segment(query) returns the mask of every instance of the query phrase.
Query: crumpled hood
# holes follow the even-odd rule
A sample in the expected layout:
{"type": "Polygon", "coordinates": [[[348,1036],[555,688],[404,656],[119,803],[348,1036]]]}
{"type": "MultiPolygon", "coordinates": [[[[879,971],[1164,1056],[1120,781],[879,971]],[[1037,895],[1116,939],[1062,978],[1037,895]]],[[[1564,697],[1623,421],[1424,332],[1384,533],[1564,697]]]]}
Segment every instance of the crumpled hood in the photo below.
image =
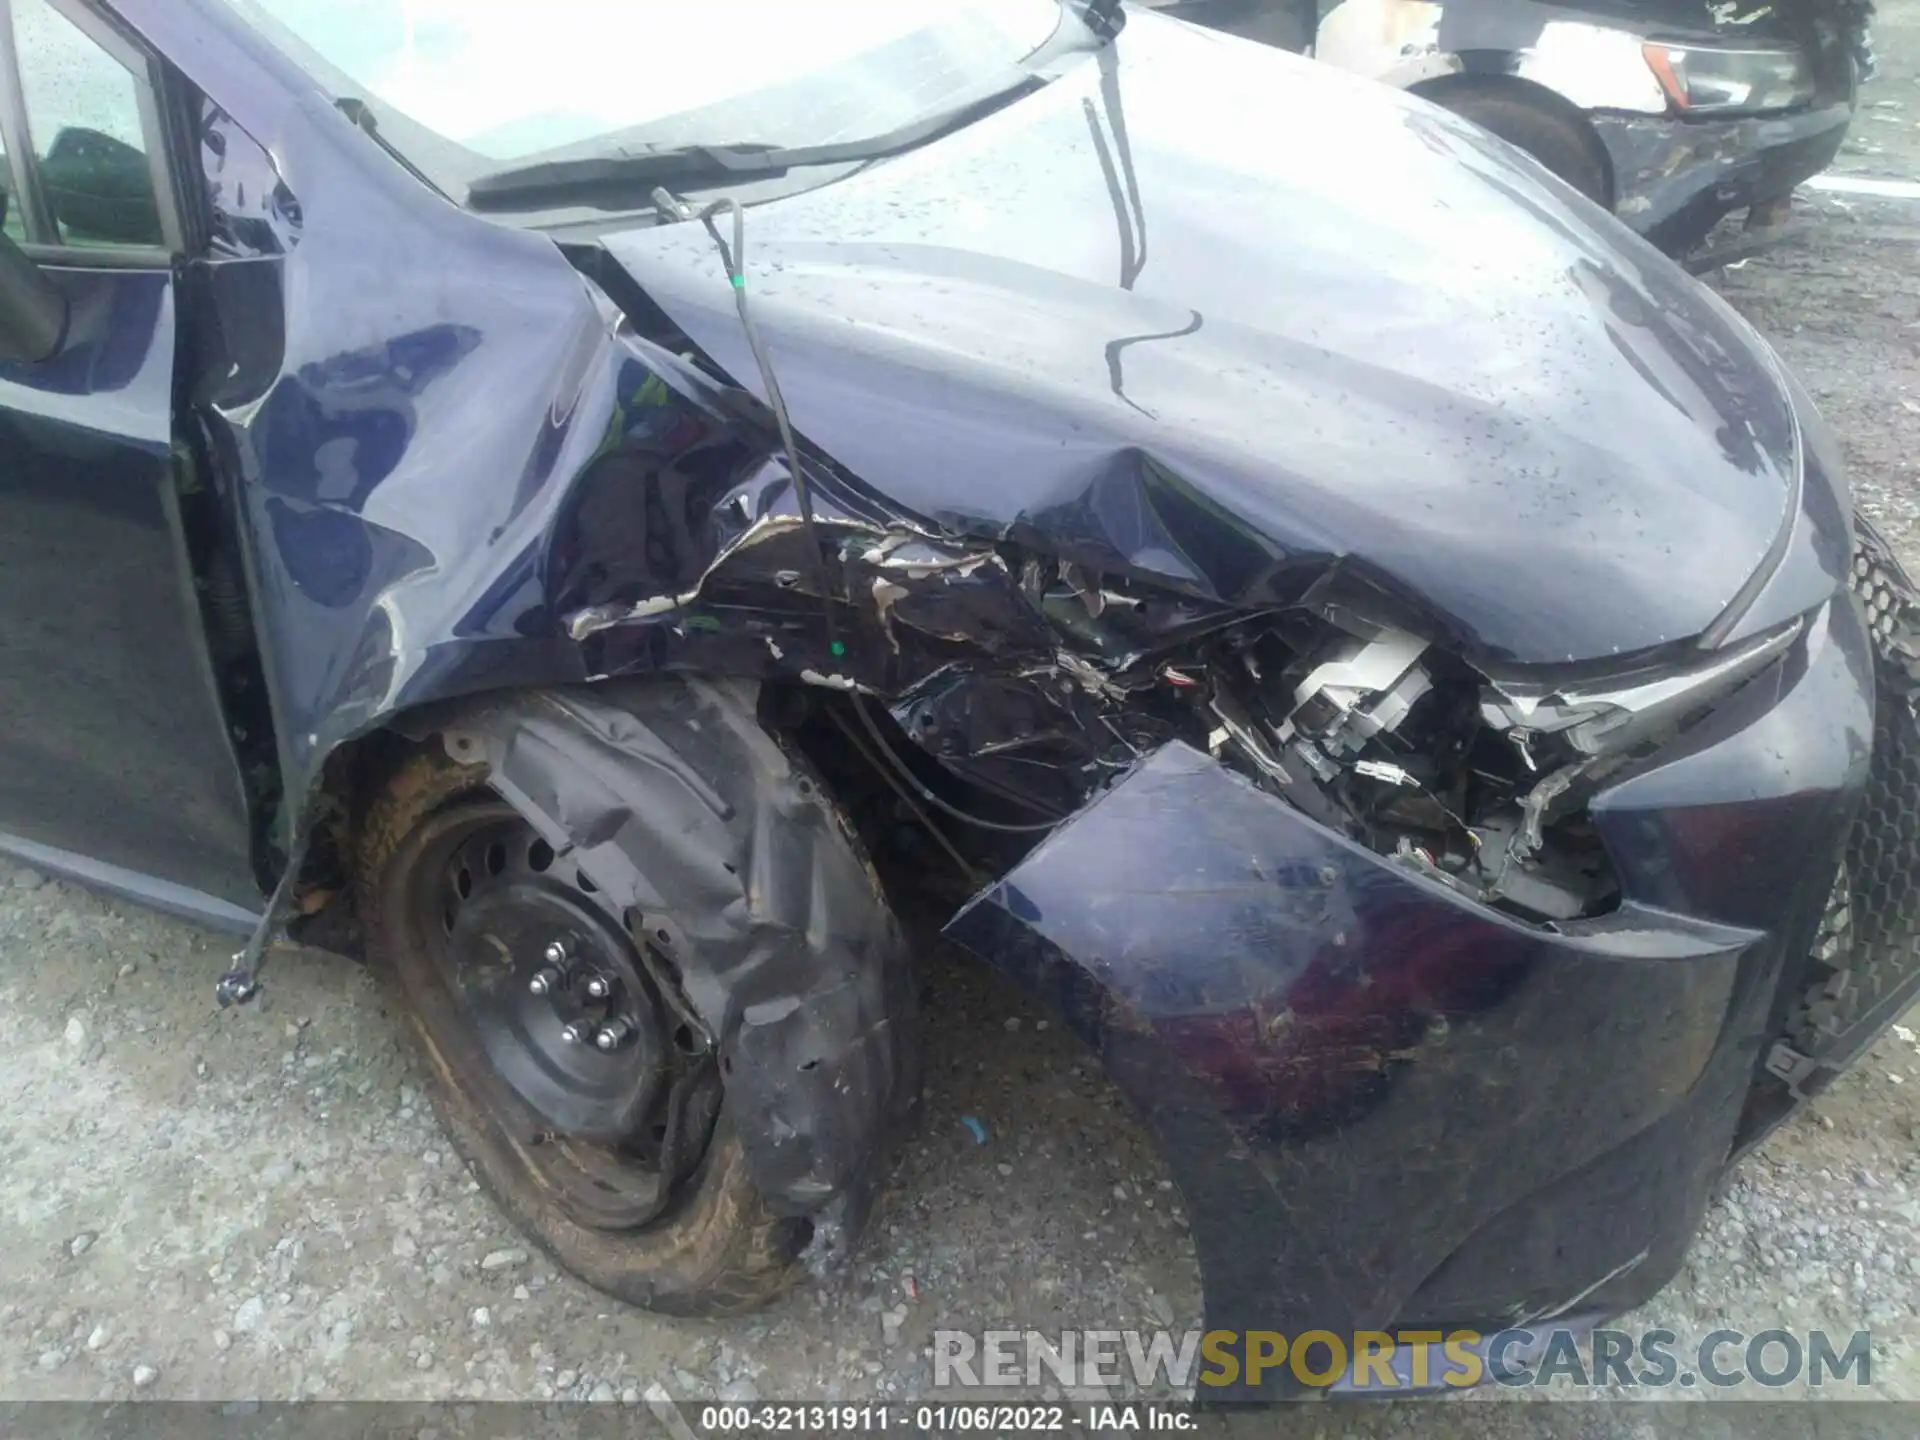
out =
{"type": "MultiPolygon", "coordinates": [[[[901,507],[961,532],[1019,537],[1091,564],[1168,576],[1229,602],[1286,598],[1336,558],[1431,611],[1445,636],[1484,660],[1548,664],[1634,652],[1704,631],[1767,556],[1794,500],[1795,421],[1769,356],[1731,312],[1625,229],[1477,130],[1421,102],[1271,50],[1136,12],[1115,44],[1034,95],[940,142],[821,190],[751,208],[746,225],[747,289],[797,431],[901,507]]],[[[761,389],[716,250],[702,225],[678,224],[615,234],[603,243],[688,337],[740,382],[761,389]]]]}

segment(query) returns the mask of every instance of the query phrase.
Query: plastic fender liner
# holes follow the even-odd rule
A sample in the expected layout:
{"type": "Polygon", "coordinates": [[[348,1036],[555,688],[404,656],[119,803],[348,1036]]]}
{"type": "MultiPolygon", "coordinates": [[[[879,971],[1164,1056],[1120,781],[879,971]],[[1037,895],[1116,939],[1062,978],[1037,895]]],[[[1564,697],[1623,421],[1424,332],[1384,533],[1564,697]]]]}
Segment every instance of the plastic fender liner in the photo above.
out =
{"type": "Polygon", "coordinates": [[[492,786],[627,913],[628,927],[677,972],[683,995],[720,1055],[727,1113],[742,1138],[755,1181],[777,1212],[817,1215],[833,1200],[845,1234],[859,1228],[879,1180],[876,1162],[896,1109],[911,1104],[913,988],[898,927],[858,843],[817,781],[756,718],[758,684],[675,676],[577,689],[518,692],[485,701],[442,729],[444,741],[457,760],[487,759],[492,786]]]}

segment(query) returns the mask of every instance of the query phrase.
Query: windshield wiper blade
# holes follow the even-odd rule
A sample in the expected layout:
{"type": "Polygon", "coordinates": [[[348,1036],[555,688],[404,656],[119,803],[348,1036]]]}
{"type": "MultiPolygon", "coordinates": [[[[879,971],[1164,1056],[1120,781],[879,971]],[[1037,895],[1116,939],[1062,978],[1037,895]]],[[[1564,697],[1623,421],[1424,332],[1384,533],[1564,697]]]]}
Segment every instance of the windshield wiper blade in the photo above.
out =
{"type": "Polygon", "coordinates": [[[591,156],[532,163],[483,175],[470,184],[467,198],[472,209],[535,208],[541,200],[565,201],[586,193],[640,189],[658,184],[771,177],[785,173],[794,163],[829,163],[825,161],[793,161],[787,157],[805,153],[765,144],[747,144],[695,145],[619,155],[591,156]]]}
{"type": "Polygon", "coordinates": [[[656,150],[535,162],[482,175],[469,184],[468,205],[475,210],[524,210],[577,202],[584,196],[634,193],[643,198],[654,186],[674,184],[684,188],[777,177],[797,168],[868,162],[906,152],[1037,90],[1046,82],[1037,77],[1028,77],[986,96],[875,136],[810,146],[784,147],[752,142],[683,146],[656,150]]]}

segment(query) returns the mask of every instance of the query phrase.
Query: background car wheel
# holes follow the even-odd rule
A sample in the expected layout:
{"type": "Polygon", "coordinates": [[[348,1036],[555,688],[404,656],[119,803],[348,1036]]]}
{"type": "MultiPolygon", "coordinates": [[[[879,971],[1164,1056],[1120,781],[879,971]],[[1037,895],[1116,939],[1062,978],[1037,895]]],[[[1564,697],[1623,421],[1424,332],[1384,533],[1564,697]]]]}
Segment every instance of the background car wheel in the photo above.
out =
{"type": "Polygon", "coordinates": [[[1602,147],[1577,114],[1561,112],[1546,96],[1536,97],[1511,86],[1459,81],[1417,92],[1531,155],[1550,171],[1597,204],[1610,208],[1608,168],[1602,147]]]}
{"type": "Polygon", "coordinates": [[[435,1109],[453,1144],[507,1215],[556,1260],[588,1283],[639,1306],[686,1317],[736,1314],[761,1307],[792,1285],[811,1224],[773,1215],[756,1189],[724,1112],[718,1071],[618,916],[587,878],[554,853],[519,815],[484,786],[484,771],[429,753],[416,756],[391,780],[363,821],[357,866],[369,952],[408,1014],[435,1109]]]}

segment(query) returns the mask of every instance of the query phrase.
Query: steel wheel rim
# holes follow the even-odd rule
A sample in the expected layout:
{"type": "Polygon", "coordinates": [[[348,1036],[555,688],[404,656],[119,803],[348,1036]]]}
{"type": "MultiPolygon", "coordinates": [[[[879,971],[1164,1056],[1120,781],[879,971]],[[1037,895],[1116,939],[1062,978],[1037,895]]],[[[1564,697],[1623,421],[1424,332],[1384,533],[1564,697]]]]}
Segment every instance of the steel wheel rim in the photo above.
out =
{"type": "Polygon", "coordinates": [[[448,1078],[474,1098],[512,1139],[519,1159],[578,1223],[616,1231],[644,1226],[667,1210],[675,1183],[699,1164],[718,1109],[718,1084],[708,1058],[688,1037],[626,922],[627,912],[598,891],[567,856],[556,854],[510,805],[491,799],[458,804],[422,822],[405,877],[405,924],[429,982],[420,1015],[453,1072],[448,1078]],[[599,1038],[615,1019],[624,1027],[613,1044],[599,1038]],[[560,1033],[570,1023],[584,1028],[571,1042],[560,1033]],[[557,940],[565,956],[548,953],[557,940]]]}

